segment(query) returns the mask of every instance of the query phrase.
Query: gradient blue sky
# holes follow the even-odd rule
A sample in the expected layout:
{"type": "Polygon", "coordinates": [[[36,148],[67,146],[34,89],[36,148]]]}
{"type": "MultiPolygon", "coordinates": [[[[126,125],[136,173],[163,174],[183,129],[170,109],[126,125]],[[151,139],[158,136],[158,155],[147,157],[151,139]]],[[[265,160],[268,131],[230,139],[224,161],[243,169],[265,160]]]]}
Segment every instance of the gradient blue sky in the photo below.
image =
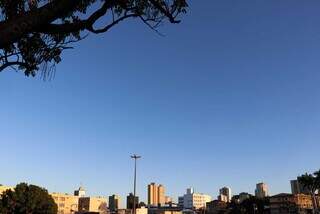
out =
{"type": "Polygon", "coordinates": [[[243,191],[253,192],[256,182],[263,181],[268,183],[271,194],[290,191],[289,180],[306,171],[314,171],[320,167],[320,100],[320,14],[320,0],[248,0],[244,1],[228,0],[190,1],[190,10],[180,25],[166,25],[159,30],[167,35],[161,38],[140,23],[133,21],[123,23],[103,36],[92,35],[71,51],[66,52],[53,81],[45,82],[35,78],[25,78],[23,74],[7,71],[0,74],[0,142],[1,148],[0,183],[11,185],[24,181],[47,187],[50,191],[71,192],[82,182],[91,195],[107,195],[115,193],[124,196],[132,190],[132,162],[128,156],[133,153],[141,154],[144,158],[139,162],[138,193],[145,200],[147,183],[154,181],[166,185],[168,195],[176,197],[184,192],[187,187],[192,186],[199,192],[204,192],[216,197],[219,187],[229,185],[235,193],[243,191]]]}

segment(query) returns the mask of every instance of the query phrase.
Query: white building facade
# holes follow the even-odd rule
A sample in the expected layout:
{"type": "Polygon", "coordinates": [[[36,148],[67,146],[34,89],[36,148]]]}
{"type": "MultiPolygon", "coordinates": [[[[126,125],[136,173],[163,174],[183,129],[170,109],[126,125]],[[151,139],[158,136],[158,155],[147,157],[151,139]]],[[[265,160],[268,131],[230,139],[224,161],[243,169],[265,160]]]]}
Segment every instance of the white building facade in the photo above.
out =
{"type": "Polygon", "coordinates": [[[183,196],[183,207],[186,209],[199,209],[204,208],[206,207],[206,203],[211,201],[211,196],[200,193],[194,193],[193,189],[192,188],[188,188],[190,189],[187,189],[187,193],[183,196]]]}

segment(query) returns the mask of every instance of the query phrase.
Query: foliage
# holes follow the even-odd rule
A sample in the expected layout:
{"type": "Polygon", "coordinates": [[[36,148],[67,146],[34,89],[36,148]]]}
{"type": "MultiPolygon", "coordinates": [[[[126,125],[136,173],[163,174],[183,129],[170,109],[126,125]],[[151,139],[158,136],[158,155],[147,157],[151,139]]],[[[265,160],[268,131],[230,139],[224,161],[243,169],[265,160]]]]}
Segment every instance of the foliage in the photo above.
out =
{"type": "Polygon", "coordinates": [[[320,213],[320,211],[318,201],[316,198],[316,193],[320,191],[320,170],[317,171],[311,174],[307,173],[304,174],[298,177],[298,182],[306,189],[307,189],[312,197],[312,200],[314,212],[320,213]]]}
{"type": "Polygon", "coordinates": [[[25,183],[21,183],[15,187],[14,191],[8,190],[4,192],[0,200],[0,213],[3,214],[57,214],[57,206],[54,201],[52,197],[48,194],[47,190],[34,185],[29,185],[25,183]]]}
{"type": "Polygon", "coordinates": [[[179,23],[177,16],[182,13],[186,13],[187,5],[186,0],[0,0],[0,7],[1,11],[0,22],[0,71],[9,67],[19,70],[23,70],[26,76],[35,76],[38,70],[44,71],[46,75],[53,69],[55,65],[61,61],[61,55],[63,51],[72,47],[72,43],[77,42],[84,38],[87,33],[92,33],[97,34],[104,33],[122,21],[131,18],[135,18],[140,20],[149,27],[155,30],[163,21],[167,20],[171,23],[179,23]],[[98,27],[96,25],[101,22],[106,23],[102,26],[98,27]]]}
{"type": "Polygon", "coordinates": [[[239,213],[254,214],[261,214],[265,213],[265,209],[268,205],[269,207],[269,200],[268,198],[260,199],[254,196],[251,196],[251,197],[245,200],[240,204],[235,203],[233,202],[229,204],[230,213],[239,214],[239,213]]]}

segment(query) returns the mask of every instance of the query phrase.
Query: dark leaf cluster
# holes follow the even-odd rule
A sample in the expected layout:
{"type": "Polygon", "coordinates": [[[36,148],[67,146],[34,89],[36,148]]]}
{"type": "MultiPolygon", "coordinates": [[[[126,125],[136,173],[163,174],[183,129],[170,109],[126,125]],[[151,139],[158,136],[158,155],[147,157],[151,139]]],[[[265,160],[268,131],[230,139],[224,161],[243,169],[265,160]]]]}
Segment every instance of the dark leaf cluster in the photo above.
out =
{"type": "Polygon", "coordinates": [[[125,20],[131,18],[135,18],[141,21],[149,27],[154,30],[163,22],[167,20],[171,23],[179,23],[178,16],[183,13],[186,13],[188,6],[186,0],[0,0],[0,71],[10,67],[16,70],[22,70],[28,76],[35,76],[40,69],[46,78],[54,71],[55,65],[61,61],[61,55],[64,50],[72,48],[72,44],[81,40],[89,33],[97,34],[104,33],[116,25],[125,20]]]}

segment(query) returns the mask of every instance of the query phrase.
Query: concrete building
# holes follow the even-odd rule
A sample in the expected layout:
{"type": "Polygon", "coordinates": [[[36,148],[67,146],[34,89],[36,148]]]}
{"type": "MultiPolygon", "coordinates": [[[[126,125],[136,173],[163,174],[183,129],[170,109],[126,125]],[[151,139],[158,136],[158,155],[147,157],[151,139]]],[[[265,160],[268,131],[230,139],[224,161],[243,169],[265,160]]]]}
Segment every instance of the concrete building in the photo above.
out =
{"type": "Polygon", "coordinates": [[[184,206],[184,198],[185,197],[181,196],[179,197],[178,198],[178,207],[183,208],[184,206]]]}
{"type": "Polygon", "coordinates": [[[148,205],[154,206],[158,206],[158,188],[157,184],[153,183],[152,183],[148,185],[148,205]]]}
{"type": "Polygon", "coordinates": [[[137,195],[134,199],[134,196],[131,192],[127,197],[127,209],[133,209],[134,205],[134,201],[135,199],[136,208],[138,208],[139,202],[139,198],[137,195]]]}
{"type": "Polygon", "coordinates": [[[263,183],[259,183],[257,184],[256,185],[255,196],[258,198],[264,198],[268,196],[268,188],[267,184],[263,183]]]}
{"type": "Polygon", "coordinates": [[[299,180],[291,180],[290,182],[291,186],[291,190],[292,194],[309,194],[309,191],[301,185],[298,181],[299,180]]]}
{"type": "Polygon", "coordinates": [[[215,200],[207,203],[206,213],[213,214],[227,213],[226,212],[228,204],[226,202],[218,200],[215,200]]]}
{"type": "Polygon", "coordinates": [[[80,185],[79,189],[74,191],[74,196],[83,197],[85,197],[86,193],[84,188],[81,186],[80,185]]]}
{"type": "Polygon", "coordinates": [[[116,212],[116,214],[132,214],[132,210],[130,209],[118,209],[116,212]]]}
{"type": "Polygon", "coordinates": [[[160,206],[165,204],[165,188],[164,186],[160,184],[158,187],[158,203],[160,206]]]}
{"type": "MultiPolygon", "coordinates": [[[[119,214],[133,214],[133,210],[131,209],[119,209],[114,213],[119,214]]],[[[141,207],[136,209],[136,214],[148,214],[148,208],[145,207],[141,207]]]]}
{"type": "Polygon", "coordinates": [[[148,209],[145,207],[141,207],[136,209],[136,214],[148,214],[148,209]]]}
{"type": "MultiPolygon", "coordinates": [[[[211,201],[211,196],[200,193],[194,193],[194,192],[193,188],[189,188],[186,193],[183,197],[183,208],[188,209],[196,209],[205,208],[207,203],[211,201]]],[[[180,198],[179,201],[180,203],[180,198]]]]}
{"type": "Polygon", "coordinates": [[[148,210],[148,214],[182,214],[182,209],[177,207],[159,207],[157,208],[149,208],[148,210]]]}
{"type": "Polygon", "coordinates": [[[231,190],[229,187],[224,187],[219,190],[219,194],[218,198],[219,200],[224,202],[229,203],[231,202],[232,195],[231,190]]]}
{"type": "Polygon", "coordinates": [[[120,209],[120,200],[121,202],[120,196],[116,195],[111,195],[113,196],[109,196],[109,207],[110,211],[115,211],[119,209],[120,209]]]}
{"type": "Polygon", "coordinates": [[[108,210],[107,207],[107,199],[102,197],[79,197],[79,212],[97,212],[101,214],[106,214],[108,210]]]}
{"type": "Polygon", "coordinates": [[[165,204],[172,204],[173,203],[173,199],[171,197],[167,196],[165,196],[165,204]]]}
{"type": "Polygon", "coordinates": [[[64,193],[51,193],[50,195],[53,197],[54,201],[57,205],[58,206],[58,210],[57,214],[74,214],[77,210],[78,212],[79,198],[78,196],[69,195],[64,193]]]}
{"type": "Polygon", "coordinates": [[[162,184],[158,185],[156,183],[152,183],[148,185],[148,205],[153,206],[160,206],[165,204],[165,188],[162,184]]]}
{"type": "Polygon", "coordinates": [[[303,214],[312,213],[312,207],[313,207],[312,203],[312,199],[310,195],[300,194],[293,195],[293,194],[282,193],[269,197],[270,203],[270,213],[273,214],[303,214]]]}

